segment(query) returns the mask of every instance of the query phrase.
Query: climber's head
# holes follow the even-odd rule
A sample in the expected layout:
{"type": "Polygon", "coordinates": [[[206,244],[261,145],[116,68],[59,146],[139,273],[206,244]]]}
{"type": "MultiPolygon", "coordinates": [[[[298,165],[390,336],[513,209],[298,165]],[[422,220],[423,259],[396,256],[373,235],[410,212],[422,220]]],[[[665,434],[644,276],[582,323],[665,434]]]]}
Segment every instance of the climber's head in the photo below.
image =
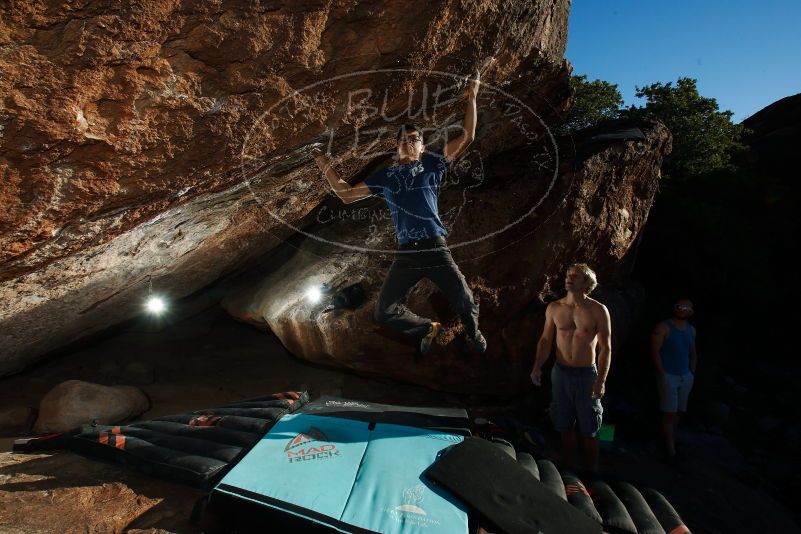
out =
{"type": "Polygon", "coordinates": [[[421,129],[412,124],[404,124],[399,129],[397,135],[397,148],[400,159],[410,158],[411,159],[419,159],[424,150],[423,135],[421,129]]]}

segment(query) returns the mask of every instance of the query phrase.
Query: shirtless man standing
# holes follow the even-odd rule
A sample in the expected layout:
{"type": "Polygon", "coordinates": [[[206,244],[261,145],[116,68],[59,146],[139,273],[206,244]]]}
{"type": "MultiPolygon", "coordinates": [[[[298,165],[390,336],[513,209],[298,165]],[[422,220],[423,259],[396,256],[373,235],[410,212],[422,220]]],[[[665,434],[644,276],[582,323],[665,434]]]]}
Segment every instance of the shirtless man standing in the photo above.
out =
{"type": "Polygon", "coordinates": [[[578,420],[578,430],[583,442],[585,468],[597,472],[598,460],[598,448],[597,433],[601,425],[603,409],[600,400],[605,391],[605,384],[611,361],[611,329],[610,316],[606,306],[587,296],[597,285],[596,274],[585,264],[574,264],[568,268],[565,279],[566,297],[550,303],[546,308],[545,323],[542,335],[538,343],[535,363],[531,375],[532,383],[541,386],[541,370],[550,355],[555,335],[556,341],[556,362],[551,372],[552,392],[551,415],[555,429],[561,434],[564,460],[567,467],[575,469],[577,440],[574,425],[578,420]],[[596,368],[596,347],[599,343],[600,351],[596,368]]]}

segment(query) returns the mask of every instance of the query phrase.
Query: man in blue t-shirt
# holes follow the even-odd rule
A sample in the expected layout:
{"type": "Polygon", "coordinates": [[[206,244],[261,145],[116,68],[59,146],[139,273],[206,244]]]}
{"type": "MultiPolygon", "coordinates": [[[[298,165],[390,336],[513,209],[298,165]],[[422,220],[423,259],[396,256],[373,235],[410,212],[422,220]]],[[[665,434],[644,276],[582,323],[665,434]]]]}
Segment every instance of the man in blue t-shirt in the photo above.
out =
{"type": "Polygon", "coordinates": [[[672,461],[676,456],[675,437],[680,413],[686,412],[688,398],[693,385],[697,360],[695,340],[695,328],[687,320],[693,313],[693,303],[687,299],[678,299],[674,305],[673,317],[660,322],[651,333],[651,358],[657,372],[658,387],[660,398],[660,408],[663,413],[662,424],[662,432],[665,442],[667,455],[672,461]]]}
{"type": "Polygon", "coordinates": [[[385,198],[395,227],[398,249],[376,303],[375,316],[377,321],[420,340],[420,352],[426,354],[443,327],[440,323],[416,315],[404,305],[409,290],[422,278],[428,278],[438,286],[448,298],[451,306],[460,316],[465,327],[468,342],[472,349],[481,353],[486,351],[487,343],[478,328],[479,307],[464,277],[455,263],[445,240],[447,232],[438,214],[438,196],[443,178],[452,163],[474,139],[476,122],[476,102],[480,75],[477,71],[465,90],[467,104],[462,135],[446,143],[441,153],[425,151],[421,129],[412,124],[402,125],[397,134],[397,160],[387,168],[379,170],[363,181],[352,186],[340,178],[337,172],[331,168],[328,158],[319,150],[314,151],[315,160],[335,192],[346,204],[376,195],[385,198]]]}

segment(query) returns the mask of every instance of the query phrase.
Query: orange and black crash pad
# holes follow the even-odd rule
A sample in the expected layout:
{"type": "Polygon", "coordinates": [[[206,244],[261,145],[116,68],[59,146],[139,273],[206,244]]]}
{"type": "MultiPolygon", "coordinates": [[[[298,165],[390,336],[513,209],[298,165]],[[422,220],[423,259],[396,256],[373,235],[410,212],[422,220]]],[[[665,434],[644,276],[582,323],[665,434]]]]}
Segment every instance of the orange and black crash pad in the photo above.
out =
{"type": "Polygon", "coordinates": [[[86,456],[120,463],[152,475],[204,489],[212,487],[265,435],[280,418],[297,410],[309,401],[307,392],[286,391],[239,401],[215,408],[195,410],[188,413],[161,416],[149,421],[138,421],[125,426],[85,425],[68,432],[17,440],[13,448],[17,452],[36,452],[46,450],[68,449],[86,456]]]}
{"type": "Polygon", "coordinates": [[[499,531],[514,534],[540,532],[544,534],[593,534],[602,532],[602,526],[584,513],[558,496],[544,484],[538,481],[519,462],[492,443],[480,438],[472,437],[447,449],[441,456],[425,473],[426,477],[445,488],[473,508],[499,531]]]}

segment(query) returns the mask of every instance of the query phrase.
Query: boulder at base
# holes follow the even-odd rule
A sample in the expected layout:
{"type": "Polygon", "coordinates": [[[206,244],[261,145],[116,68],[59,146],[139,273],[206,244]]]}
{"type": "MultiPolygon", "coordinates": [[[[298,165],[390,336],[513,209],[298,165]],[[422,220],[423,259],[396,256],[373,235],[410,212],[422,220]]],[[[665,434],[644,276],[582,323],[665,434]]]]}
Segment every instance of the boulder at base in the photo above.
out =
{"type": "Polygon", "coordinates": [[[58,385],[45,395],[40,404],[39,414],[33,430],[37,433],[61,432],[70,430],[84,424],[89,424],[95,421],[99,424],[113,424],[139,415],[149,409],[149,400],[141,390],[131,386],[107,386],[75,380],[69,380],[58,385]]]}

